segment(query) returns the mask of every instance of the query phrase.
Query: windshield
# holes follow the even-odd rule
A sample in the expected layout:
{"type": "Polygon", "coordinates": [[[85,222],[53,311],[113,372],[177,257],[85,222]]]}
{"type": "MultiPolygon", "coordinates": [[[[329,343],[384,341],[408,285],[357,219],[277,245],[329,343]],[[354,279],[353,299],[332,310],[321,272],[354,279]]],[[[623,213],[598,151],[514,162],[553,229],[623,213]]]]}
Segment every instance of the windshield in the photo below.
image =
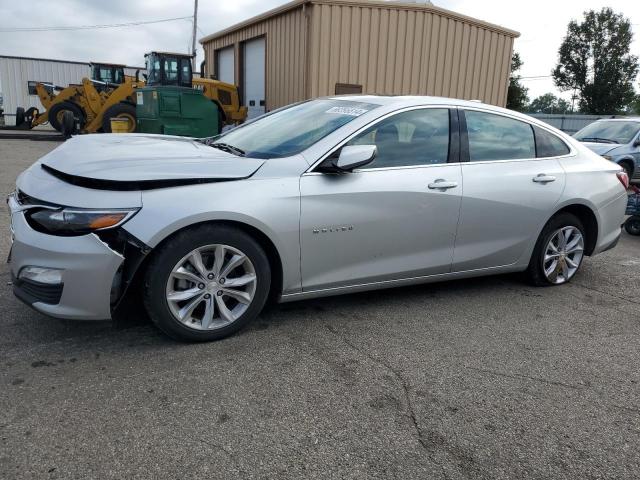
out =
{"type": "Polygon", "coordinates": [[[216,138],[212,145],[216,144],[229,146],[243,152],[248,157],[268,159],[294,155],[306,149],[324,137],[363,114],[379,106],[368,103],[344,100],[320,99],[294,105],[272,113],[231,131],[216,138]]]}
{"type": "Polygon", "coordinates": [[[610,143],[625,144],[630,142],[640,130],[640,122],[626,121],[597,121],[583,128],[574,135],[577,140],[581,141],[601,143],[610,143]]]}

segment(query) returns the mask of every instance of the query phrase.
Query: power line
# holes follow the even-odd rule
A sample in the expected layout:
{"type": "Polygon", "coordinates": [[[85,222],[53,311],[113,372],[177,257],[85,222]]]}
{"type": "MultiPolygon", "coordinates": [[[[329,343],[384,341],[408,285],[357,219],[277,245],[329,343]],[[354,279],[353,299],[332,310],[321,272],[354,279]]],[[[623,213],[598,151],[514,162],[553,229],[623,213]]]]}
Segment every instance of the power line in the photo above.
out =
{"type": "Polygon", "coordinates": [[[522,79],[531,80],[540,79],[550,78],[553,76],[551,75],[538,75],[536,76],[524,76],[519,78],[522,79]]]}
{"type": "Polygon", "coordinates": [[[0,28],[0,33],[32,32],[53,31],[65,31],[80,30],[101,29],[127,27],[152,24],[168,22],[180,20],[187,20],[192,19],[192,16],[186,16],[182,17],[178,17],[156,20],[132,22],[112,24],[93,25],[71,26],[43,27],[32,27],[10,28],[0,28]]]}

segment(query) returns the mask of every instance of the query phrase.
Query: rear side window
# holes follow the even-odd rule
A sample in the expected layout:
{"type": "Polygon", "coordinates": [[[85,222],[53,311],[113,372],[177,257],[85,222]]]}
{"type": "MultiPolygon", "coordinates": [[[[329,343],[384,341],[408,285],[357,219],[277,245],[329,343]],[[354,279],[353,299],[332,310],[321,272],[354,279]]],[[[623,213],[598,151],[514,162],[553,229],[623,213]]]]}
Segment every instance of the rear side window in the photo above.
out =
{"type": "Polygon", "coordinates": [[[541,128],[534,126],[537,158],[553,157],[566,155],[571,152],[567,144],[555,135],[541,128]]]}
{"type": "Polygon", "coordinates": [[[534,135],[532,127],[527,123],[499,115],[475,111],[465,111],[468,136],[470,161],[488,161],[497,160],[530,159],[536,158],[536,151],[534,135]]]}

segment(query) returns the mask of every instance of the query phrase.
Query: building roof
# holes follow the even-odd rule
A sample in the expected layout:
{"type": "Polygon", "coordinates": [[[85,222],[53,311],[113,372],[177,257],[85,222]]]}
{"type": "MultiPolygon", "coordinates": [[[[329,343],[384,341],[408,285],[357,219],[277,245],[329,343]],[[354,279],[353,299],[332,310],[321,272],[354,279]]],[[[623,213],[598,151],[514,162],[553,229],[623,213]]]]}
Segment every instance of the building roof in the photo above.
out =
{"type": "Polygon", "coordinates": [[[126,66],[128,65],[115,64],[108,62],[85,62],[73,61],[57,59],[44,58],[32,57],[12,56],[8,55],[0,55],[0,59],[4,58],[8,59],[21,60],[44,61],[48,62],[63,63],[67,64],[84,65],[88,66],[92,63],[97,64],[113,65],[122,66],[126,68],[137,69],[143,69],[146,67],[126,66]]]}
{"type": "Polygon", "coordinates": [[[370,0],[294,0],[280,6],[219,31],[204,37],[198,41],[202,44],[211,41],[235,31],[265,20],[285,13],[308,4],[317,4],[336,5],[387,8],[391,8],[405,10],[418,10],[427,11],[493,31],[515,38],[519,37],[520,33],[516,31],[455,12],[427,3],[416,3],[396,1],[370,0]]]}

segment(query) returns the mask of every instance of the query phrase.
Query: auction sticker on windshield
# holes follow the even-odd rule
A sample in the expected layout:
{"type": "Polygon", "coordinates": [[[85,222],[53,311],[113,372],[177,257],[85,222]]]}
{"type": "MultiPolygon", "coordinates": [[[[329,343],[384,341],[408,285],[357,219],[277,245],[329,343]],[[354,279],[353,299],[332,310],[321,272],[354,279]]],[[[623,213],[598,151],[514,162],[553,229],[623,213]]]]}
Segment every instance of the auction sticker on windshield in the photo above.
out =
{"type": "Polygon", "coordinates": [[[332,113],[353,116],[359,116],[369,111],[368,110],[360,108],[335,106],[329,109],[324,113],[332,113]]]}

